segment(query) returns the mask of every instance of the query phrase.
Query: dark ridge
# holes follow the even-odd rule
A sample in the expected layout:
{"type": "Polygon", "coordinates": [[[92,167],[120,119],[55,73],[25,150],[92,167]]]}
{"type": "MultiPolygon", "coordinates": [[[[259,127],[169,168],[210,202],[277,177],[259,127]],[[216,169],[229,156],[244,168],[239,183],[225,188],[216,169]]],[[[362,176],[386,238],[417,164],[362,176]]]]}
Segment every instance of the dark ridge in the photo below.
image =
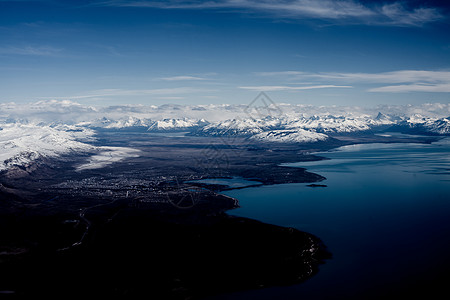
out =
{"type": "MultiPolygon", "coordinates": [[[[36,249],[20,256],[20,248],[10,249],[2,264],[0,275],[0,290],[12,291],[21,296],[90,296],[118,296],[149,297],[153,299],[195,299],[203,296],[276,285],[288,285],[302,282],[317,273],[319,265],[331,256],[317,237],[294,229],[266,224],[253,220],[220,214],[215,216],[185,215],[176,219],[144,210],[127,207],[118,213],[112,221],[99,225],[82,246],[63,251],[51,251],[47,249],[36,249]]],[[[62,230],[61,222],[55,218],[46,218],[38,222],[34,232],[46,228],[49,240],[62,230]]]]}

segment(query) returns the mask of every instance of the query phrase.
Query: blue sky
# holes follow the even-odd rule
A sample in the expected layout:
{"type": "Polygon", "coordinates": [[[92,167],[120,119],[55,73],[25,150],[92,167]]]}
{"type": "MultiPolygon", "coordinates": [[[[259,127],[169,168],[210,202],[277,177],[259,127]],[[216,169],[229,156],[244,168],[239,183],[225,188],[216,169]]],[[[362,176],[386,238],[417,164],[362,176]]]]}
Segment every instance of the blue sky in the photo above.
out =
{"type": "Polygon", "coordinates": [[[0,1],[0,102],[14,102],[21,103],[52,99],[68,100],[95,105],[133,104],[160,105],[166,103],[195,104],[218,103],[250,103],[260,91],[265,91],[274,101],[300,104],[373,106],[379,104],[415,104],[433,102],[449,103],[450,99],[450,30],[449,6],[436,1],[278,0],[146,1],[122,1],[118,0],[80,1],[37,0],[33,1],[0,1]]]}

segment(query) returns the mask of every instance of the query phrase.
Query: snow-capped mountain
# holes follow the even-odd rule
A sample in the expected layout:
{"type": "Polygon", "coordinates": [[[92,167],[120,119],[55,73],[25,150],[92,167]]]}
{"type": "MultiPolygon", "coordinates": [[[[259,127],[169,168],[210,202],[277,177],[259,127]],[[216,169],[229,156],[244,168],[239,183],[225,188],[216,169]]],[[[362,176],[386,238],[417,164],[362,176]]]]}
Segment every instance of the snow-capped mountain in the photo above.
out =
{"type": "Polygon", "coordinates": [[[189,131],[197,129],[208,125],[210,123],[203,119],[199,120],[190,119],[186,118],[178,119],[168,118],[170,119],[166,119],[154,121],[151,124],[148,128],[149,131],[189,131]]]}
{"type": "Polygon", "coordinates": [[[251,136],[257,134],[274,130],[305,130],[310,132],[314,132],[328,134],[337,134],[357,132],[368,131],[380,126],[392,125],[396,123],[388,116],[379,113],[376,118],[372,118],[368,115],[364,115],[360,117],[353,117],[338,115],[339,116],[329,115],[315,115],[308,117],[304,115],[294,116],[296,115],[282,116],[277,118],[273,117],[268,117],[260,119],[255,119],[251,118],[245,119],[233,119],[212,123],[202,128],[196,133],[202,135],[217,136],[230,135],[251,136]]]}
{"type": "Polygon", "coordinates": [[[387,125],[392,125],[396,123],[396,121],[398,121],[402,119],[399,117],[395,117],[389,116],[380,112],[379,112],[375,118],[373,120],[372,124],[376,126],[387,125]]]}
{"type": "Polygon", "coordinates": [[[254,141],[261,141],[287,143],[309,143],[328,140],[329,136],[381,130],[396,130],[408,133],[443,135],[450,135],[450,104],[425,104],[418,106],[380,106],[374,109],[342,107],[316,107],[309,105],[279,104],[277,116],[265,115],[258,109],[258,114],[249,112],[246,105],[213,104],[192,106],[172,105],[151,106],[133,105],[102,107],[85,106],[71,101],[59,101],[51,100],[22,105],[13,103],[0,103],[0,171],[15,166],[23,166],[44,157],[56,157],[66,154],[81,152],[91,156],[89,161],[76,167],[80,170],[102,166],[127,157],[139,155],[139,150],[128,148],[96,147],[90,144],[99,128],[110,130],[144,130],[161,132],[176,131],[187,131],[194,135],[203,136],[239,136],[254,141]]]}
{"type": "Polygon", "coordinates": [[[259,133],[251,137],[250,139],[255,140],[266,142],[293,143],[312,143],[329,139],[327,135],[320,133],[315,132],[301,129],[294,130],[275,130],[259,133]]]}
{"type": "Polygon", "coordinates": [[[90,129],[72,125],[62,125],[54,126],[30,124],[16,124],[4,124],[0,125],[0,172],[16,166],[22,167],[26,166],[43,158],[55,158],[69,154],[83,154],[90,155],[88,161],[77,166],[77,170],[89,169],[102,167],[125,158],[138,155],[139,150],[125,147],[98,147],[87,143],[94,140],[95,131],[90,129]]]}
{"type": "Polygon", "coordinates": [[[286,129],[292,129],[297,128],[309,130],[313,130],[317,132],[324,133],[347,133],[359,131],[366,131],[371,129],[367,119],[347,117],[339,115],[338,116],[330,115],[325,115],[321,116],[315,115],[308,118],[304,117],[303,116],[297,119],[292,119],[287,121],[285,125],[286,129]]]}
{"type": "Polygon", "coordinates": [[[199,120],[186,118],[167,118],[159,120],[153,120],[145,117],[128,116],[116,119],[104,117],[90,121],[79,122],[75,125],[92,128],[115,129],[127,129],[140,127],[149,131],[188,131],[200,128],[210,123],[203,119],[199,120]]]}
{"type": "Polygon", "coordinates": [[[450,133],[450,117],[446,117],[448,118],[444,118],[436,120],[433,122],[427,123],[423,126],[428,129],[426,131],[431,132],[442,135],[449,135],[450,133]]]}
{"type": "Polygon", "coordinates": [[[397,127],[401,130],[405,132],[428,134],[445,135],[450,135],[450,117],[446,118],[428,118],[423,116],[419,114],[415,114],[409,118],[397,123],[397,127]]]}
{"type": "Polygon", "coordinates": [[[139,118],[134,116],[127,116],[127,117],[116,119],[112,119],[105,117],[100,118],[93,121],[87,121],[78,123],[77,125],[95,128],[118,129],[132,127],[147,127],[151,126],[152,122],[150,119],[143,118],[139,118]]]}
{"type": "Polygon", "coordinates": [[[244,136],[250,136],[270,130],[280,128],[282,121],[283,120],[271,117],[267,117],[262,119],[255,119],[251,118],[243,119],[239,118],[222,121],[209,124],[200,129],[197,133],[198,135],[221,136],[231,135],[244,136]]]}
{"type": "Polygon", "coordinates": [[[76,153],[95,150],[93,146],[79,141],[89,139],[93,136],[93,131],[83,128],[82,129],[71,126],[62,126],[55,128],[48,126],[42,126],[26,124],[2,124],[0,132],[0,170],[4,170],[16,165],[21,166],[26,165],[40,158],[47,157],[55,157],[72,152],[76,153]]]}

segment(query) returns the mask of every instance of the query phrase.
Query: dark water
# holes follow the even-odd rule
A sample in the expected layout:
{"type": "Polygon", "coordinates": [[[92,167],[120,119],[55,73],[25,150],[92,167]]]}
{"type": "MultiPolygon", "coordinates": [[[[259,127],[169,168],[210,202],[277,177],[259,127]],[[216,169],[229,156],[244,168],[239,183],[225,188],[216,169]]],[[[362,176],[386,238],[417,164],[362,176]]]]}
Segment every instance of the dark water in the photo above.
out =
{"type": "Polygon", "coordinates": [[[213,299],[377,299],[393,296],[410,299],[423,293],[439,290],[448,296],[445,279],[450,272],[450,137],[430,145],[418,144],[377,144],[346,146],[335,151],[319,154],[332,160],[291,164],[290,166],[304,167],[327,178],[323,183],[328,187],[308,187],[304,184],[289,184],[257,187],[230,191],[224,193],[240,200],[241,208],[231,211],[230,214],[247,217],[274,224],[293,227],[313,234],[322,239],[334,256],[322,266],[318,274],[303,284],[286,287],[276,287],[219,296],[213,299]]]}
{"type": "Polygon", "coordinates": [[[223,185],[227,187],[228,188],[242,188],[250,186],[261,185],[262,185],[262,183],[258,181],[253,181],[247,180],[241,177],[234,177],[232,178],[212,178],[197,180],[187,181],[189,184],[189,182],[196,183],[201,183],[213,185],[223,185]]]}

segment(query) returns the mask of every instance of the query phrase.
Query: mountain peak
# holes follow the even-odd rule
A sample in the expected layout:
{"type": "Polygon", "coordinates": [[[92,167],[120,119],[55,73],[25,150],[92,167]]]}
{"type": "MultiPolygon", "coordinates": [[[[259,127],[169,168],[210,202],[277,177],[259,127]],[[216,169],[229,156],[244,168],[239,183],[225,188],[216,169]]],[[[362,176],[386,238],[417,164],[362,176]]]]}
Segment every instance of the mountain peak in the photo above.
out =
{"type": "Polygon", "coordinates": [[[376,116],[375,120],[386,120],[386,119],[390,120],[390,117],[389,117],[381,112],[378,112],[377,116],[376,116]]]}

